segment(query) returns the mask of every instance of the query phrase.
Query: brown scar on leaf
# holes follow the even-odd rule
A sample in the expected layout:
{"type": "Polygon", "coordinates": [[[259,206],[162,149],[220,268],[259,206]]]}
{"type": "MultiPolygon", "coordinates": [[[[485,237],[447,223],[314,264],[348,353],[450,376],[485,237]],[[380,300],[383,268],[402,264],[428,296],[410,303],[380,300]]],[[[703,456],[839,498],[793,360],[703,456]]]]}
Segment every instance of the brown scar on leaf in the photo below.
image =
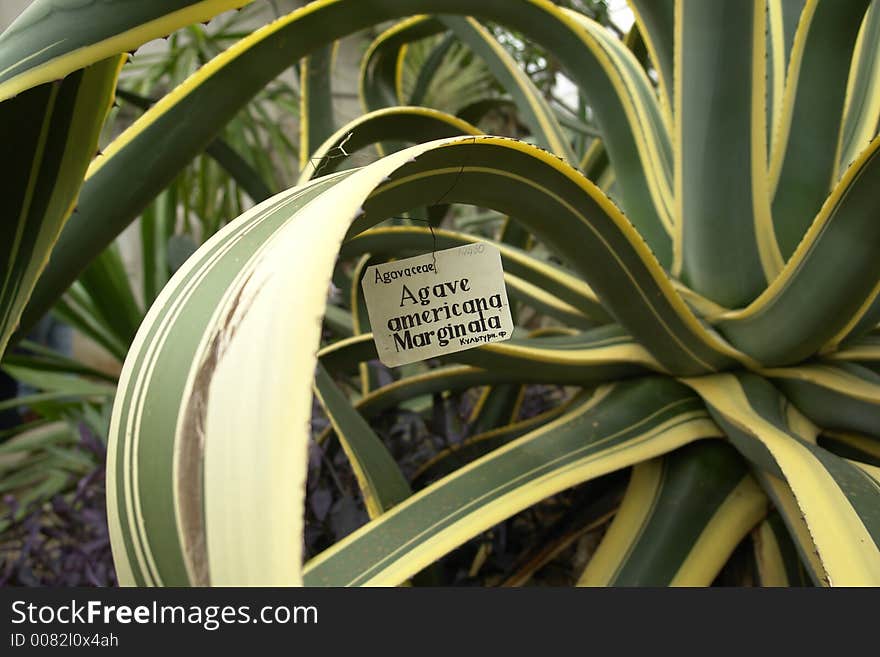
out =
{"type": "Polygon", "coordinates": [[[182,544],[187,571],[192,579],[191,584],[197,586],[211,586],[206,539],[206,520],[204,514],[204,488],[203,465],[205,446],[205,431],[209,392],[214,373],[243,318],[262,288],[262,282],[245,297],[245,293],[251,283],[252,271],[241,284],[222,321],[219,329],[215,332],[197,369],[184,411],[180,437],[175,445],[177,469],[174,485],[180,505],[179,511],[182,530],[182,544]]]}

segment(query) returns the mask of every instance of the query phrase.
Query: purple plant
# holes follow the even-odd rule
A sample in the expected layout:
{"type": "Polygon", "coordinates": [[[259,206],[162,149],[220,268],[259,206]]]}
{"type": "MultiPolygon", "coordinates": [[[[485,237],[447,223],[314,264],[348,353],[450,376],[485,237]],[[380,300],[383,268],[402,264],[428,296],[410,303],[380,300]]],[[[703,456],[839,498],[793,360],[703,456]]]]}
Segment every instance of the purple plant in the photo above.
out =
{"type": "Polygon", "coordinates": [[[15,497],[7,496],[9,528],[0,535],[0,586],[114,586],[117,582],[111,554],[105,504],[105,448],[101,441],[84,427],[80,429],[81,440],[76,449],[95,458],[96,467],[76,481],[71,474],[72,489],[45,499],[37,499],[22,509],[15,497]]]}

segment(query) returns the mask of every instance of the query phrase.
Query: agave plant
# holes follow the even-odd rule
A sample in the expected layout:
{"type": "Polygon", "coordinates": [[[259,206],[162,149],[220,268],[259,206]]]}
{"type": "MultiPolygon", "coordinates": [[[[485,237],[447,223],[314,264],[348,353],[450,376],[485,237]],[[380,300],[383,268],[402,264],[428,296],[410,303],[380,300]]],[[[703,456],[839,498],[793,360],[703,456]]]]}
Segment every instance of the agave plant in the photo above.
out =
{"type": "MultiPolygon", "coordinates": [[[[877,150],[880,14],[868,0],[631,0],[637,28],[624,42],[587,16],[544,0],[318,0],[241,39],[155,104],[88,166],[125,49],[244,2],[240,0],[115,0],[112,14],[102,4],[38,0],[0,40],[0,109],[18,171],[2,184],[19,222],[6,222],[2,337],[38,318],[117,234],[142,211],[263,87],[297,59],[325,56],[330,43],[365,27],[405,18],[380,35],[365,54],[361,85],[366,114],[328,136],[307,161],[297,186],[271,197],[222,228],[178,270],[150,308],[128,353],[114,404],[108,459],[108,509],[119,582],[143,585],[300,584],[321,585],[402,584],[468,539],[547,497],[605,474],[633,467],[620,507],[579,581],[585,585],[709,584],[750,531],[761,582],[854,585],[880,584],[880,342],[880,237],[877,150]],[[377,387],[364,365],[377,357],[356,291],[364,263],[482,240],[466,233],[386,220],[448,203],[479,206],[510,217],[498,241],[511,295],[574,328],[544,332],[445,356],[442,364],[377,387]],[[368,422],[376,413],[429,392],[556,382],[582,390],[555,410],[474,436],[463,448],[474,460],[416,491],[368,422]],[[481,134],[472,121],[420,106],[391,107],[404,44],[446,33],[475,52],[514,101],[534,143],[481,134]],[[302,564],[303,496],[313,390],[327,412],[334,436],[352,464],[371,520],[337,544],[302,564]],[[582,149],[483,22],[507,27],[550,52],[587,100],[599,139],[582,149]],[[322,344],[329,286],[351,279],[351,337],[322,344]],[[344,169],[347,155],[367,145],[416,142],[359,169],[344,169]],[[339,384],[361,373],[361,394],[354,404],[339,384]],[[64,222],[83,178],[76,212],[64,222]]],[[[302,106],[320,108],[322,99],[306,90],[302,106]]],[[[308,113],[307,131],[322,119],[308,113]]]]}

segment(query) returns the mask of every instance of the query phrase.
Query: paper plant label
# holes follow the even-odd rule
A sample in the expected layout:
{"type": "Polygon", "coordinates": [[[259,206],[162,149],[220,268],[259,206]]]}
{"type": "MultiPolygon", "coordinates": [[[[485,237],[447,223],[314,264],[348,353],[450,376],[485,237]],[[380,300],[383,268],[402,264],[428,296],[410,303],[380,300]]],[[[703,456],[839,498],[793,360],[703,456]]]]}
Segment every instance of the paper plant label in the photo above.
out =
{"type": "Polygon", "coordinates": [[[513,326],[503,275],[500,253],[497,247],[484,243],[475,243],[437,252],[369,267],[361,281],[371,326],[380,361],[390,368],[509,339],[513,326]]]}

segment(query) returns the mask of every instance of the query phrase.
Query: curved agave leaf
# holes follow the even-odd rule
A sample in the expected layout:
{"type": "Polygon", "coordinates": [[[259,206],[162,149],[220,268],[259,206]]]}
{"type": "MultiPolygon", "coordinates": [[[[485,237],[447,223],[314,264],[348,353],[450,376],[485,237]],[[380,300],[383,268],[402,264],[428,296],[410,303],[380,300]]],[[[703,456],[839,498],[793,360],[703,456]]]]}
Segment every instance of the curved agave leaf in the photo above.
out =
{"type": "Polygon", "coordinates": [[[297,183],[301,185],[319,174],[325,174],[338,170],[348,156],[368,146],[388,141],[409,142],[419,143],[459,135],[478,135],[483,134],[479,129],[463,120],[441,111],[423,107],[407,106],[376,110],[357,117],[332,134],[310,156],[311,166],[305,166],[297,183]]]}
{"type": "Polygon", "coordinates": [[[467,421],[469,431],[478,435],[516,422],[526,390],[526,386],[518,384],[502,384],[495,386],[487,386],[480,395],[467,421]]]}
{"type": "Polygon", "coordinates": [[[709,586],[740,542],[767,512],[767,498],[736,451],[720,441],[700,441],[659,459],[640,463],[635,466],[620,508],[598,548],[578,582],[579,586],[709,586]]]}
{"type": "MultiPolygon", "coordinates": [[[[425,476],[437,478],[437,473],[447,474],[456,468],[455,464],[462,464],[484,454],[514,437],[524,434],[528,429],[515,430],[514,426],[533,428],[543,420],[532,422],[517,422],[525,396],[527,385],[503,383],[495,386],[485,386],[467,419],[467,432],[472,435],[459,443],[454,443],[434,456],[415,473],[414,479],[425,476]]],[[[530,332],[528,337],[533,338],[560,335],[570,335],[575,332],[569,329],[545,328],[530,332]]],[[[559,414],[576,399],[572,398],[547,412],[541,414],[548,421],[559,414]]]]}
{"type": "Polygon", "coordinates": [[[406,43],[398,50],[397,54],[395,67],[394,88],[396,101],[398,105],[406,104],[404,86],[404,79],[407,55],[410,49],[410,44],[406,43]]]}
{"type": "MultiPolygon", "coordinates": [[[[409,497],[412,493],[409,485],[397,464],[380,439],[361,416],[353,409],[345,395],[335,384],[319,362],[316,373],[314,389],[316,395],[324,409],[353,469],[370,518],[378,517],[409,497]]],[[[433,574],[429,571],[418,575],[414,580],[415,584],[430,585],[436,583],[433,574]]]]}
{"type": "MultiPolygon", "coordinates": [[[[534,376],[512,368],[491,370],[475,367],[454,365],[430,370],[426,372],[405,377],[376,389],[361,398],[354,406],[357,412],[368,419],[417,398],[443,392],[460,392],[474,387],[512,383],[542,383],[547,381],[546,375],[534,376]]],[[[323,362],[338,367],[344,362],[349,368],[351,362],[360,357],[375,358],[375,349],[371,334],[366,334],[350,341],[335,351],[331,346],[318,353],[323,362]]],[[[630,364],[625,363],[611,366],[596,366],[585,372],[577,372],[571,367],[567,373],[575,383],[586,381],[594,382],[613,379],[615,374],[623,370],[632,375],[643,372],[630,364]]],[[[333,433],[332,427],[328,427],[315,440],[322,445],[333,433]]],[[[454,362],[454,358],[448,356],[445,361],[454,362]]],[[[546,371],[549,367],[545,365],[542,370],[546,371]]],[[[496,357],[495,361],[503,361],[496,357]]]]}
{"type": "Polygon", "coordinates": [[[582,28],[580,49],[596,59],[579,77],[580,70],[573,68],[569,72],[587,94],[598,127],[616,174],[618,192],[624,209],[664,266],[669,266],[672,262],[674,227],[676,221],[672,188],[674,173],[669,131],[646,73],[626,46],[612,37],[604,27],[577,12],[565,10],[566,17],[582,28]],[[625,139],[635,139],[642,176],[636,163],[625,158],[621,144],[625,139]],[[651,204],[636,201],[636,190],[632,189],[636,176],[649,192],[651,204]]]}
{"type": "Polygon", "coordinates": [[[768,25],[767,46],[768,53],[767,72],[768,146],[768,162],[773,160],[777,147],[779,127],[782,119],[786,77],[786,70],[788,66],[796,31],[806,0],[776,0],[767,3],[767,21],[768,25]]]}
{"type": "Polygon", "coordinates": [[[508,272],[504,272],[504,279],[510,295],[513,299],[533,309],[538,313],[558,320],[565,326],[583,329],[595,327],[595,323],[578,309],[557,298],[543,289],[508,272]]]}
{"type": "Polygon", "coordinates": [[[109,57],[134,49],[148,41],[166,35],[182,26],[207,20],[221,12],[248,4],[249,0],[127,0],[71,2],[67,0],[35,0],[0,37],[0,102],[40,84],[58,80],[77,70],[109,57]]]}
{"type": "Polygon", "coordinates": [[[110,109],[123,58],[111,57],[59,81],[40,85],[0,104],[0,137],[12,161],[2,185],[5,219],[0,227],[0,340],[0,356],[4,352],[10,336],[16,329],[28,299],[59,235],[74,208],[88,164],[95,155],[101,128],[110,109]]]}
{"type": "Polygon", "coordinates": [[[659,88],[658,93],[668,124],[672,125],[672,105],[671,92],[674,75],[674,26],[675,0],[627,0],[635,18],[635,22],[657,74],[659,88]]]}
{"type": "MultiPolygon", "coordinates": [[[[440,357],[441,362],[470,364],[471,368],[459,368],[464,374],[480,374],[500,382],[591,384],[652,373],[662,369],[651,356],[618,327],[610,326],[566,336],[514,339],[440,357]]],[[[334,343],[319,351],[319,358],[330,371],[351,373],[355,365],[377,357],[372,334],[364,334],[334,343]]],[[[412,377],[375,391],[386,396],[394,385],[413,386],[420,377],[412,377]]],[[[475,382],[470,376],[464,376],[465,387],[491,382],[487,379],[475,382]]],[[[440,371],[436,370],[424,375],[426,381],[441,375],[440,371]]],[[[364,398],[360,404],[370,404],[370,399],[364,398]]]]}
{"type": "Polygon", "coordinates": [[[299,76],[300,84],[300,103],[301,107],[299,120],[300,136],[300,170],[304,171],[309,163],[309,156],[315,146],[322,143],[332,135],[336,129],[332,93],[332,70],[338,41],[319,49],[300,60],[299,76]]]}
{"type": "Polygon", "coordinates": [[[426,488],[305,564],[304,581],[307,585],[395,585],[470,538],[519,511],[563,489],[666,452],[717,431],[697,401],[670,379],[647,379],[598,389],[594,396],[551,423],[491,453],[426,488]]]}
{"type": "Polygon", "coordinates": [[[311,381],[301,378],[299,366],[270,374],[263,367],[273,362],[300,363],[308,369],[318,339],[327,285],[299,286],[290,271],[262,279],[253,271],[241,272],[260,263],[272,269],[272,259],[263,244],[273,236],[281,240],[274,256],[280,264],[291,261],[292,243],[320,246],[328,284],[335,246],[326,243],[326,222],[310,225],[315,237],[296,235],[310,224],[283,230],[292,212],[319,198],[321,192],[349,174],[339,174],[267,200],[215,234],[177,272],[150,309],[126,359],[114,407],[108,449],[108,514],[116,568],[121,583],[142,585],[268,582],[295,584],[300,578],[297,563],[301,549],[302,499],[305,476],[306,428],[295,419],[307,416],[311,407],[311,381]],[[250,331],[277,338],[274,352],[279,360],[253,359],[247,352],[256,344],[250,331]],[[300,290],[297,304],[279,304],[267,310],[264,305],[284,281],[300,290]],[[253,514],[254,504],[266,504],[291,518],[282,532],[267,514],[253,514]],[[242,387],[261,398],[261,404],[236,405],[243,400],[242,387]],[[237,439],[244,432],[259,439],[260,450],[237,439]],[[315,309],[314,322],[300,322],[305,308],[315,309]],[[189,330],[173,331],[176,322],[183,322],[189,330]],[[282,317],[291,328],[278,333],[282,317]],[[277,404],[279,413],[265,412],[277,404]]]}
{"type": "MultiPolygon", "coordinates": [[[[251,198],[254,202],[258,203],[268,198],[272,193],[257,171],[223,139],[218,137],[213,140],[205,149],[205,153],[215,160],[238,184],[251,198]]],[[[127,102],[131,105],[145,111],[157,102],[150,98],[144,97],[127,90],[117,89],[117,98],[127,102]]],[[[170,188],[160,193],[159,198],[170,193],[170,188]]],[[[148,251],[151,257],[156,257],[155,249],[148,251]]],[[[150,208],[146,209],[143,214],[150,212],[150,208]]],[[[175,209],[172,203],[171,210],[175,209]]],[[[155,297],[154,293],[151,298],[155,297]]]]}
{"type": "MultiPolygon", "coordinates": [[[[460,467],[526,434],[544,426],[587,400],[594,393],[590,392],[581,392],[559,405],[531,418],[517,421],[473,435],[440,451],[418,468],[413,475],[413,483],[420,487],[424,482],[433,480],[452,473],[460,467]]],[[[489,390],[495,390],[500,386],[494,386],[489,390]]]]}
{"type": "Polygon", "coordinates": [[[874,479],[858,467],[815,445],[816,430],[792,408],[784,406],[784,399],[769,382],[752,374],[718,375],[683,380],[705,399],[714,418],[744,456],[772,475],[783,477],[790,488],[821,562],[826,583],[834,585],[869,585],[880,581],[880,512],[880,487],[874,479]],[[804,427],[802,436],[797,427],[804,427]]]}
{"type": "Polygon", "coordinates": [[[781,517],[777,512],[773,512],[752,531],[752,542],[756,569],[757,583],[763,587],[810,586],[810,581],[781,517]]]}
{"type": "MultiPolygon", "coordinates": [[[[420,397],[426,397],[437,393],[448,392],[453,393],[490,384],[515,382],[519,379],[514,375],[488,371],[483,369],[466,366],[438,367],[425,372],[408,376],[392,382],[372,391],[363,397],[354,405],[356,410],[369,420],[383,412],[420,397]]],[[[328,428],[317,437],[317,442],[322,445],[332,433],[332,429],[328,428]]]]}
{"type": "Polygon", "coordinates": [[[880,224],[874,220],[880,207],[880,200],[875,192],[877,178],[880,174],[880,162],[877,158],[880,140],[875,138],[870,147],[861,154],[838,183],[780,274],[762,294],[745,309],[728,313],[718,318],[717,327],[733,345],[767,366],[780,366],[802,361],[850,328],[866,309],[866,299],[873,299],[880,283],[880,259],[876,258],[874,246],[880,238],[880,224]],[[784,325],[789,328],[785,331],[777,330],[784,325]]]}
{"type": "Polygon", "coordinates": [[[820,354],[829,356],[835,353],[843,347],[857,341],[874,329],[880,324],[880,280],[878,280],[877,285],[865,298],[862,304],[836,334],[831,337],[820,349],[820,354]]]}
{"type": "Polygon", "coordinates": [[[837,364],[810,364],[789,368],[767,370],[762,373],[772,380],[798,408],[805,415],[816,424],[826,429],[854,432],[880,438],[880,374],[855,364],[842,362],[837,364]]]}
{"type": "Polygon", "coordinates": [[[478,349],[464,351],[446,356],[440,360],[461,362],[499,374],[508,373],[513,375],[519,372],[521,382],[553,382],[586,385],[647,374],[663,370],[646,351],[616,326],[608,326],[571,336],[512,340],[482,346],[478,349]]]}
{"type": "Polygon", "coordinates": [[[359,79],[359,95],[362,108],[365,113],[376,111],[391,106],[399,104],[396,93],[396,85],[397,69],[400,51],[409,43],[430,37],[445,31],[445,27],[435,18],[424,15],[417,15],[398,22],[380,34],[368,47],[361,60],[359,79]]]}
{"type": "Polygon", "coordinates": [[[825,430],[819,438],[819,444],[839,456],[855,461],[880,468],[880,442],[875,438],[848,432],[825,430]]]}
{"type": "Polygon", "coordinates": [[[766,184],[766,107],[765,1],[719,0],[711,2],[696,0],[678,0],[676,8],[675,132],[677,224],[676,257],[673,269],[689,287],[726,307],[740,307],[758,296],[783,267],[771,219],[769,194],[766,184]]]}
{"type": "Polygon", "coordinates": [[[408,483],[388,450],[362,417],[353,409],[342,391],[335,385],[327,372],[319,362],[315,379],[315,393],[324,409],[336,435],[339,439],[353,469],[370,518],[376,518],[411,495],[408,483]]]}
{"type": "Polygon", "coordinates": [[[798,504],[791,490],[783,480],[760,470],[755,470],[754,474],[761,484],[783,521],[800,558],[801,563],[815,586],[828,586],[830,582],[829,577],[816,549],[810,529],[798,504]]]}
{"type": "Polygon", "coordinates": [[[867,364],[876,363],[880,360],[880,333],[874,333],[865,336],[855,341],[845,344],[838,350],[827,355],[826,357],[831,360],[841,360],[849,362],[859,362],[867,364]]]}
{"type": "Polygon", "coordinates": [[[594,139],[585,152],[579,163],[578,167],[584,174],[587,178],[597,184],[603,173],[609,166],[608,155],[600,139],[594,139]]]}
{"type": "MultiPolygon", "coordinates": [[[[358,262],[352,272],[352,279],[350,289],[350,300],[353,334],[353,339],[366,336],[372,344],[372,336],[369,317],[361,283],[365,269],[379,262],[367,254],[358,262]]],[[[381,386],[377,372],[366,361],[379,359],[373,343],[363,359],[356,361],[360,380],[361,394],[366,395],[381,386]]],[[[343,343],[353,344],[352,340],[344,340],[343,343]]],[[[318,358],[321,358],[321,351],[318,358]]]]}
{"type": "Polygon", "coordinates": [[[848,73],[858,31],[870,0],[848,0],[844,2],[821,0],[807,0],[800,19],[791,52],[780,124],[777,129],[777,145],[770,164],[770,184],[773,197],[772,214],[782,258],[789,258],[796,250],[813,217],[818,213],[837,177],[837,161],[838,131],[828,127],[840,125],[844,107],[848,73]]]}
{"type": "Polygon", "coordinates": [[[876,54],[880,45],[880,13],[874,3],[868,8],[856,41],[848,81],[842,122],[839,133],[836,159],[838,176],[842,175],[851,162],[866,148],[877,133],[880,120],[880,63],[877,59],[876,54]]]}
{"type": "Polygon", "coordinates": [[[346,374],[350,375],[358,372],[360,364],[377,357],[375,344],[370,333],[360,333],[360,334],[338,340],[320,349],[318,353],[318,358],[323,366],[333,375],[346,374]]]}

